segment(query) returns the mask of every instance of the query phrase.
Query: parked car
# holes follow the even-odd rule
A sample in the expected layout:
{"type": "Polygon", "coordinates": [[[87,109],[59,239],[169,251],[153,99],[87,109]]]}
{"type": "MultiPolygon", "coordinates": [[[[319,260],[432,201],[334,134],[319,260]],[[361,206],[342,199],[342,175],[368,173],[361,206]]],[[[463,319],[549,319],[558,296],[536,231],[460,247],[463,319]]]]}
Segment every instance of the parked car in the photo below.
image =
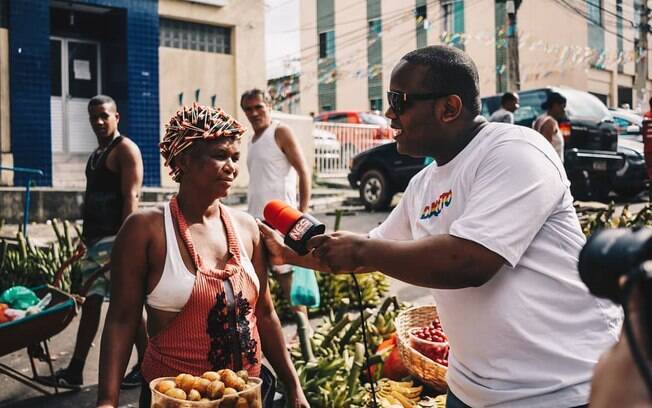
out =
{"type": "Polygon", "coordinates": [[[359,124],[377,126],[379,127],[374,134],[374,139],[380,139],[391,140],[393,136],[393,132],[389,125],[388,121],[384,116],[379,113],[371,112],[343,111],[331,111],[318,114],[313,118],[314,122],[346,123],[347,124],[359,124]]]}
{"type": "MultiPolygon", "coordinates": [[[[537,116],[543,112],[541,105],[551,92],[558,92],[567,98],[566,119],[560,122],[560,128],[564,136],[565,144],[564,164],[571,183],[571,189],[575,198],[582,200],[605,200],[612,188],[611,183],[617,171],[624,166],[623,156],[618,153],[618,133],[611,114],[604,104],[596,97],[587,92],[570,88],[554,87],[543,88],[519,92],[520,107],[514,114],[516,124],[530,127],[537,116]]],[[[500,106],[501,95],[482,98],[482,113],[487,117],[500,106]]]]}
{"type": "Polygon", "coordinates": [[[313,132],[315,155],[316,160],[331,161],[331,160],[337,162],[340,160],[341,145],[334,133],[318,128],[313,128],[313,132]]]}
{"type": "Polygon", "coordinates": [[[346,111],[331,111],[318,114],[314,118],[314,122],[322,122],[338,124],[367,125],[374,126],[375,128],[352,131],[352,127],[338,126],[337,125],[325,128],[334,133],[341,144],[341,151],[340,158],[343,163],[348,163],[357,154],[380,144],[391,142],[393,137],[393,131],[389,126],[387,119],[378,113],[368,112],[346,111]]]}
{"type": "Polygon", "coordinates": [[[408,184],[410,179],[424,167],[424,158],[416,158],[405,155],[399,154],[396,148],[396,141],[375,147],[359,154],[353,158],[348,179],[352,188],[359,190],[360,199],[367,209],[376,211],[387,209],[396,193],[404,191],[408,184]]]}
{"type": "Polygon", "coordinates": [[[330,122],[343,123],[360,124],[377,125],[385,128],[389,127],[389,123],[385,117],[378,113],[370,112],[344,111],[329,111],[318,114],[314,118],[314,122],[330,122]]]}
{"type": "Polygon", "coordinates": [[[639,135],[629,135],[625,134],[619,136],[618,152],[625,158],[624,165],[611,176],[611,184],[614,191],[619,195],[628,197],[635,196],[647,189],[649,185],[648,173],[644,155],[644,147],[639,135]]]}
{"type": "Polygon", "coordinates": [[[637,195],[648,188],[649,182],[645,160],[643,138],[641,133],[643,117],[630,110],[622,109],[610,109],[619,133],[618,151],[625,159],[625,165],[615,173],[612,178],[612,185],[613,189],[617,194],[625,196],[633,196],[637,195]]]}
{"type": "Polygon", "coordinates": [[[616,108],[609,108],[618,131],[619,135],[636,135],[640,136],[640,140],[642,143],[642,137],[641,133],[643,118],[642,116],[631,110],[616,108]]]}

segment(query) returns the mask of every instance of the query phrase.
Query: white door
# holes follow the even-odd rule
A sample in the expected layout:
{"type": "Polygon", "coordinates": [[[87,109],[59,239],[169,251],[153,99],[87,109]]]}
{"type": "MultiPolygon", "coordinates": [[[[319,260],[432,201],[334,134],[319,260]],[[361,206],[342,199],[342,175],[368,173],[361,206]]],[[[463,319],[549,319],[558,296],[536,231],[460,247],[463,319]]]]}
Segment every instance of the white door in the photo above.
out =
{"type": "Polygon", "coordinates": [[[92,152],[97,145],[96,139],[89,123],[87,106],[90,99],[101,92],[100,51],[99,43],[94,42],[53,37],[50,42],[51,46],[51,81],[52,87],[51,102],[52,147],[53,153],[76,154],[92,152]]]}

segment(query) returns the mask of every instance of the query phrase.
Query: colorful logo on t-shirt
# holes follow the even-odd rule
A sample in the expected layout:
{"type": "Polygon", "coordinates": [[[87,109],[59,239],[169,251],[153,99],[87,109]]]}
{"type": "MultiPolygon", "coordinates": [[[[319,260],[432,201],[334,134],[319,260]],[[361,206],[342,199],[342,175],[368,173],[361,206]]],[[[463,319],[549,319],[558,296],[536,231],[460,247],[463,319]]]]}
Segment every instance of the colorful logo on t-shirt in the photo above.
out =
{"type": "Polygon", "coordinates": [[[420,220],[428,219],[434,216],[435,217],[439,216],[443,209],[451,204],[452,198],[452,189],[447,192],[443,193],[434,201],[428,206],[424,207],[420,220]]]}

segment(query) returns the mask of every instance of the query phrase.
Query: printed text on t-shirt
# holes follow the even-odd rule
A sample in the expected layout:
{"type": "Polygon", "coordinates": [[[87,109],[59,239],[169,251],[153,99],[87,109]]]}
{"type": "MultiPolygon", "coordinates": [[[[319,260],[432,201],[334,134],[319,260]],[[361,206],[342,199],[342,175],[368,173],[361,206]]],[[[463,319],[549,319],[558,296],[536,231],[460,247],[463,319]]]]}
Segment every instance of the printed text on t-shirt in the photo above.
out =
{"type": "Polygon", "coordinates": [[[428,219],[434,216],[436,217],[440,215],[444,208],[450,206],[452,199],[452,189],[447,192],[443,193],[434,201],[429,205],[424,208],[422,214],[420,218],[423,220],[428,219]]]}

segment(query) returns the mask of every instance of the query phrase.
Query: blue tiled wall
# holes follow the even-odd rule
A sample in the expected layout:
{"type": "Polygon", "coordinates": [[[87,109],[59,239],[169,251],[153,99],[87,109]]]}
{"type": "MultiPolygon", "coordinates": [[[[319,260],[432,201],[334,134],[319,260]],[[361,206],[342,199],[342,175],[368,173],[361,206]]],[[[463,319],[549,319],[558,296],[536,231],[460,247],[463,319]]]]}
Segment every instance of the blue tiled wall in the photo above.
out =
{"type": "MultiPolygon", "coordinates": [[[[47,175],[39,180],[40,185],[51,185],[52,177],[50,114],[49,19],[49,2],[42,0],[21,0],[10,3],[10,37],[11,134],[15,166],[42,168],[47,175]]],[[[160,186],[159,148],[159,100],[158,59],[159,23],[157,0],[87,0],[76,2],[92,5],[127,9],[127,72],[128,118],[127,129],[122,130],[140,146],[145,166],[144,179],[145,186],[160,186]]],[[[17,177],[16,185],[23,179],[17,177]]]]}
{"type": "MultiPolygon", "coordinates": [[[[41,0],[11,1],[9,8],[10,95],[12,152],[15,166],[36,168],[44,171],[45,175],[36,180],[39,185],[52,185],[52,165],[50,111],[49,10],[48,2],[41,0]]],[[[23,185],[24,175],[16,174],[14,180],[15,185],[23,185]]]]}

